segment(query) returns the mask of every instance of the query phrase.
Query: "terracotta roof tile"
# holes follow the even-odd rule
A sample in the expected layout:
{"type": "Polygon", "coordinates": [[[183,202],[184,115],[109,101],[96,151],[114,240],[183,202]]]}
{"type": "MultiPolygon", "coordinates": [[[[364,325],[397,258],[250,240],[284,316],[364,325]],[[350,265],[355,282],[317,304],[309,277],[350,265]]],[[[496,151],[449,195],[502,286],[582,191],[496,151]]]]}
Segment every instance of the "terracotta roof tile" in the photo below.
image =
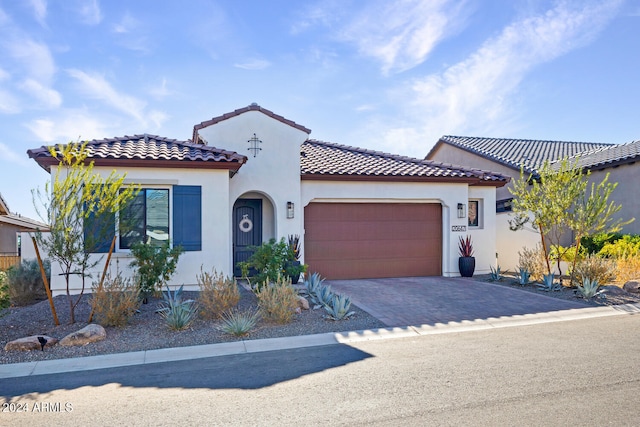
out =
{"type": "MultiPolygon", "coordinates": [[[[248,158],[235,152],[218,149],[214,147],[145,134],[131,136],[90,141],[87,146],[89,157],[96,165],[105,164],[113,164],[113,161],[135,163],[139,167],[149,166],[154,167],[161,165],[167,167],[192,167],[238,169],[248,158]],[[182,162],[191,162],[188,166],[182,162]]],[[[49,170],[50,165],[59,163],[50,155],[47,147],[43,146],[37,149],[28,150],[29,157],[35,159],[44,169],[49,170]]]]}
{"type": "Polygon", "coordinates": [[[440,144],[446,143],[518,170],[523,166],[526,172],[533,173],[546,160],[553,162],[566,157],[571,157],[583,152],[595,150],[613,146],[612,144],[580,142],[537,140],[473,137],[455,136],[443,136],[425,158],[431,156],[440,144]]]}
{"type": "Polygon", "coordinates": [[[509,178],[500,174],[439,163],[432,161],[407,157],[315,140],[307,140],[301,147],[301,174],[303,179],[361,179],[445,181],[463,181],[477,184],[482,183],[501,186],[508,182],[509,178]]]}
{"type": "Polygon", "coordinates": [[[254,103],[246,107],[238,109],[232,112],[221,115],[200,123],[194,126],[192,139],[196,142],[200,142],[198,135],[199,130],[236,116],[237,116],[250,111],[258,111],[272,118],[304,132],[310,135],[311,130],[299,124],[297,124],[293,121],[276,114],[271,111],[259,106],[258,104],[254,103]]]}

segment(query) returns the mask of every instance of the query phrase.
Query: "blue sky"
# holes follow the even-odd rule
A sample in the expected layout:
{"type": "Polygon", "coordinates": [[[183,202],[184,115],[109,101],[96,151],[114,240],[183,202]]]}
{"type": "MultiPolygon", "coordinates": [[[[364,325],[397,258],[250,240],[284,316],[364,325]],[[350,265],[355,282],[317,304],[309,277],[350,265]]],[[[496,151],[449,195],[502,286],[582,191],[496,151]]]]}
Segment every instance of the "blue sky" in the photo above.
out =
{"type": "Polygon", "coordinates": [[[640,0],[557,1],[511,0],[414,0],[238,1],[0,0],[0,190],[12,211],[37,219],[31,199],[31,189],[43,186],[50,176],[25,155],[27,149],[57,143],[147,133],[188,140],[195,124],[254,102],[312,129],[311,138],[423,158],[441,134],[622,143],[640,139],[638,108],[640,96],[640,0]]]}

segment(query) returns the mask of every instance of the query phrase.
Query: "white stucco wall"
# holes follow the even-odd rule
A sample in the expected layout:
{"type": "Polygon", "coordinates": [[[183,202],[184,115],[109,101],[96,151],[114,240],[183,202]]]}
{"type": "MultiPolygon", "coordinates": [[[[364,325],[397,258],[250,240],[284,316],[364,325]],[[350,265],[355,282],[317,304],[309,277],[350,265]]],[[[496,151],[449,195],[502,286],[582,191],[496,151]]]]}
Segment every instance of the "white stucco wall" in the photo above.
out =
{"type": "MultiPolygon", "coordinates": [[[[400,182],[396,183],[344,181],[323,181],[303,180],[302,185],[302,202],[305,207],[311,202],[411,203],[438,203],[442,205],[443,223],[443,259],[442,272],[445,277],[459,276],[458,263],[458,237],[468,234],[472,237],[476,251],[476,274],[486,274],[495,263],[495,187],[469,187],[465,184],[400,182]],[[469,198],[482,200],[482,227],[469,229],[465,232],[451,232],[453,225],[467,225],[467,218],[457,218],[457,203],[467,204],[469,198]]],[[[304,244],[302,257],[304,260],[304,244]]]]}
{"type": "MultiPolygon", "coordinates": [[[[171,236],[173,219],[172,204],[172,185],[199,185],[202,189],[202,251],[186,251],[180,256],[176,272],[169,283],[173,288],[184,284],[186,289],[197,289],[196,275],[200,272],[201,265],[206,271],[214,268],[218,271],[228,275],[232,274],[232,264],[231,253],[228,249],[231,236],[229,225],[231,221],[231,211],[229,207],[229,172],[225,170],[135,168],[127,169],[126,183],[139,183],[145,188],[169,188],[169,220],[171,236]]],[[[133,259],[129,251],[116,249],[111,261],[109,270],[113,276],[120,270],[125,277],[131,277],[133,271],[128,265],[133,259]]],[[[51,287],[54,295],[66,293],[66,285],[59,266],[52,264],[51,287]]],[[[87,279],[85,291],[90,291],[92,280],[98,280],[103,271],[106,254],[95,255],[93,259],[101,259],[101,261],[91,272],[93,279],[87,279]]],[[[70,289],[72,294],[79,293],[82,287],[80,277],[72,276],[70,289]]],[[[36,258],[32,246],[25,241],[23,259],[36,258]]],[[[106,176],[111,173],[111,169],[97,167],[93,170],[102,176],[106,176]]],[[[46,257],[41,248],[41,256],[46,257]]]]}

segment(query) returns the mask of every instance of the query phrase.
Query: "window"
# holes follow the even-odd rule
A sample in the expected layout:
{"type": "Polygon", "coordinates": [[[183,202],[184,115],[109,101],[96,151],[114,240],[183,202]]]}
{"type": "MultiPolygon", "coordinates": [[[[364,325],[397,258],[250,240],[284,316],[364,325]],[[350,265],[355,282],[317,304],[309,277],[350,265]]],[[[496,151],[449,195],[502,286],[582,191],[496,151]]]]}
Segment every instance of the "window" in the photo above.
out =
{"type": "Polygon", "coordinates": [[[469,206],[468,211],[468,226],[471,227],[478,227],[479,225],[479,202],[476,200],[469,200],[468,205],[469,206]]]}
{"type": "Polygon", "coordinates": [[[120,249],[130,249],[132,245],[138,242],[144,242],[156,246],[162,245],[169,240],[169,189],[149,189],[147,188],[140,191],[120,212],[119,221],[120,243],[119,245],[120,249]]]}
{"type": "Polygon", "coordinates": [[[92,252],[99,253],[105,253],[109,251],[111,243],[117,231],[119,235],[119,242],[118,249],[128,250],[135,242],[144,241],[153,245],[160,245],[170,240],[173,246],[181,245],[185,251],[202,251],[202,211],[201,186],[173,186],[171,191],[167,188],[162,189],[150,188],[143,189],[120,211],[117,223],[115,214],[107,213],[97,217],[92,214],[85,221],[84,228],[85,240],[93,243],[89,246],[92,252]],[[107,227],[95,225],[107,223],[107,227]]]}

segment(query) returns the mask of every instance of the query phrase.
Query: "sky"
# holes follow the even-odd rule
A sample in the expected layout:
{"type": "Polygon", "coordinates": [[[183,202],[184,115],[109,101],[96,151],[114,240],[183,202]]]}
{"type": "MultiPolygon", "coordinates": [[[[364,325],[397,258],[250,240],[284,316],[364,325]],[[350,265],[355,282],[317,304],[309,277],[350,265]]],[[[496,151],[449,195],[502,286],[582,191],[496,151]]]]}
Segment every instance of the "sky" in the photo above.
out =
{"type": "Polygon", "coordinates": [[[146,133],[182,140],[191,138],[193,125],[253,103],[313,130],[310,138],[419,158],[423,158],[442,135],[623,143],[640,139],[640,77],[640,0],[403,0],[267,0],[163,0],[0,0],[0,192],[12,211],[37,220],[30,190],[43,187],[51,177],[25,154],[27,150],[45,145],[146,133]]]}

